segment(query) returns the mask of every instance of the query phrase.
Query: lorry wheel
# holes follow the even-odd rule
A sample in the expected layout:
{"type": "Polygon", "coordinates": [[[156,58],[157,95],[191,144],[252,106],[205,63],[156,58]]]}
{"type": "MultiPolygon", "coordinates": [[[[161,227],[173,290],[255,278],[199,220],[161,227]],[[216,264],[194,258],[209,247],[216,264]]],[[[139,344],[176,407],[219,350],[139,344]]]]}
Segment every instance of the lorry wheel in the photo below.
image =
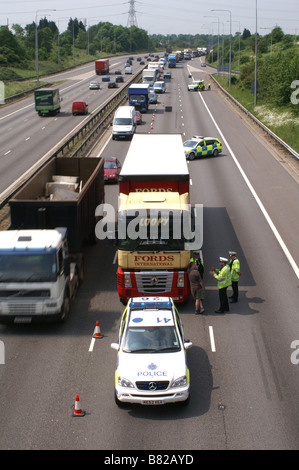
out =
{"type": "Polygon", "coordinates": [[[65,293],[64,300],[61,309],[59,317],[59,319],[61,322],[65,322],[68,317],[70,310],[70,299],[68,293],[65,293]]]}

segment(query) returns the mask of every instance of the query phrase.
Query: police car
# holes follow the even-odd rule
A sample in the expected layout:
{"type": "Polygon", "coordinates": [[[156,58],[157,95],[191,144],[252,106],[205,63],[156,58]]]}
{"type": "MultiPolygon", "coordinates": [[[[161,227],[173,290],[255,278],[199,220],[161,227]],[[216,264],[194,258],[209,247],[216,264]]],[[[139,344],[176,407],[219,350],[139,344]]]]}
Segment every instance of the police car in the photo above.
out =
{"type": "Polygon", "coordinates": [[[188,91],[198,91],[205,90],[205,84],[204,80],[200,80],[196,81],[192,81],[192,83],[190,84],[188,84],[188,91]]]}
{"type": "Polygon", "coordinates": [[[184,338],[183,328],[179,314],[171,298],[167,297],[139,297],[130,299],[123,313],[120,326],[118,343],[112,343],[110,347],[118,351],[117,363],[115,374],[115,401],[120,406],[126,403],[146,405],[161,405],[169,403],[182,402],[187,404],[189,400],[190,379],[186,356],[186,350],[193,344],[184,338]]]}
{"type": "Polygon", "coordinates": [[[193,136],[192,139],[185,141],[183,145],[185,153],[187,159],[194,160],[194,158],[203,156],[207,155],[211,155],[216,156],[222,152],[222,145],[219,139],[212,137],[197,136],[193,136]]]}

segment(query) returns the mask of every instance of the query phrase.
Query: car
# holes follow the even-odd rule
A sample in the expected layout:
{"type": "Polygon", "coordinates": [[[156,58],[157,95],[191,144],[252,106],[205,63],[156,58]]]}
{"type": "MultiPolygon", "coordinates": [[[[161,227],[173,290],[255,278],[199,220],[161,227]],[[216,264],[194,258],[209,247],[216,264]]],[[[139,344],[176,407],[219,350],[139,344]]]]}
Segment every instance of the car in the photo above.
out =
{"type": "Polygon", "coordinates": [[[116,74],[114,75],[121,75],[122,73],[120,69],[116,69],[114,73],[116,74]]]}
{"type": "Polygon", "coordinates": [[[141,57],[137,57],[137,59],[136,60],[140,62],[141,61],[141,57]]]}
{"type": "Polygon", "coordinates": [[[122,75],[118,75],[115,80],[117,82],[115,83],[124,82],[124,79],[122,75]]]}
{"type": "Polygon", "coordinates": [[[171,297],[138,297],[130,299],[123,313],[120,324],[118,342],[111,344],[111,348],[118,352],[115,374],[115,391],[114,395],[116,404],[121,407],[127,403],[143,405],[161,405],[172,403],[188,404],[190,395],[190,374],[187,359],[187,349],[192,346],[192,341],[185,340],[182,322],[178,311],[171,297]]]}
{"type": "Polygon", "coordinates": [[[199,80],[195,81],[191,81],[193,82],[190,84],[188,84],[188,91],[200,91],[205,89],[205,84],[204,80],[199,80]]]}
{"type": "Polygon", "coordinates": [[[121,165],[118,159],[114,157],[104,157],[104,182],[107,183],[116,183],[118,182],[119,174],[121,170],[121,165]]]}
{"type": "Polygon", "coordinates": [[[100,89],[100,83],[97,81],[92,81],[91,83],[90,81],[89,88],[90,90],[95,89],[100,89]]]}
{"type": "Polygon", "coordinates": [[[142,116],[141,112],[136,110],[136,123],[137,125],[142,124],[142,116]]]}
{"type": "Polygon", "coordinates": [[[206,62],[201,62],[201,67],[206,67],[206,62]]]}
{"type": "Polygon", "coordinates": [[[140,65],[145,65],[145,64],[144,60],[141,60],[140,63],[140,65]]]}
{"type": "Polygon", "coordinates": [[[117,88],[117,84],[115,80],[110,80],[108,83],[108,88],[117,88]]]}
{"type": "Polygon", "coordinates": [[[149,92],[149,104],[157,104],[158,100],[157,94],[154,92],[149,92]]]}
{"type": "Polygon", "coordinates": [[[155,93],[165,93],[166,89],[166,83],[163,81],[158,81],[154,83],[153,88],[155,93]]]}
{"type": "Polygon", "coordinates": [[[125,67],[125,74],[132,74],[132,68],[130,67],[125,67]]]}
{"type": "Polygon", "coordinates": [[[109,82],[110,80],[110,76],[108,75],[103,75],[102,78],[102,82],[109,82]]]}
{"type": "Polygon", "coordinates": [[[212,137],[197,136],[193,136],[192,139],[185,141],[183,145],[186,157],[189,160],[194,160],[194,158],[209,155],[217,156],[218,154],[222,152],[222,145],[219,139],[212,137]]]}
{"type": "Polygon", "coordinates": [[[163,78],[166,79],[171,79],[172,77],[171,72],[169,71],[164,71],[163,74],[163,78]]]}

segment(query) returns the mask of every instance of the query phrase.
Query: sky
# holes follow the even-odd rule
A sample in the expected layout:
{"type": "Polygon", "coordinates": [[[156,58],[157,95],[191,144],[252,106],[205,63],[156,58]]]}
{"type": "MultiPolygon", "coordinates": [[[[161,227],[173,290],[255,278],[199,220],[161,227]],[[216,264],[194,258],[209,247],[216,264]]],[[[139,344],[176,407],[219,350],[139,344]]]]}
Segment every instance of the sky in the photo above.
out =
{"type": "Polygon", "coordinates": [[[148,34],[161,34],[165,35],[174,34],[212,34],[217,35],[219,25],[219,33],[229,34],[231,25],[233,35],[238,31],[243,32],[244,28],[248,29],[252,34],[256,32],[256,17],[258,33],[262,35],[269,34],[274,27],[280,26],[285,34],[299,34],[299,0],[225,0],[219,1],[185,0],[138,0],[134,1],[100,0],[85,0],[83,5],[82,0],[0,0],[0,25],[8,25],[19,24],[23,26],[46,16],[49,21],[55,21],[61,33],[66,29],[69,18],[77,18],[89,26],[106,21],[116,25],[128,26],[130,18],[135,25],[147,31],[148,34]]]}

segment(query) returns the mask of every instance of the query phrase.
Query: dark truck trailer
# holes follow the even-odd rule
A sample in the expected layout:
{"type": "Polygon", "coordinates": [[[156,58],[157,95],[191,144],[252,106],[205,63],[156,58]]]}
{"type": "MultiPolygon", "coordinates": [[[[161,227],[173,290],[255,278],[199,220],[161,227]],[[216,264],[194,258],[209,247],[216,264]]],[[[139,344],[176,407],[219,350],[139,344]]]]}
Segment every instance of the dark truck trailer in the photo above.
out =
{"type": "Polygon", "coordinates": [[[53,229],[57,227],[66,227],[68,232],[68,243],[70,252],[76,252],[80,251],[84,243],[95,241],[95,227],[96,223],[95,212],[97,206],[104,202],[104,159],[92,158],[75,158],[55,157],[48,162],[36,173],[30,179],[14,196],[9,202],[11,222],[10,229],[14,230],[21,229],[53,229]],[[53,181],[53,175],[56,180],[62,177],[75,177],[78,181],[78,192],[68,190],[71,186],[65,185],[67,189],[59,188],[59,182],[53,181]],[[51,198],[50,194],[49,183],[56,191],[57,195],[51,198]]]}

